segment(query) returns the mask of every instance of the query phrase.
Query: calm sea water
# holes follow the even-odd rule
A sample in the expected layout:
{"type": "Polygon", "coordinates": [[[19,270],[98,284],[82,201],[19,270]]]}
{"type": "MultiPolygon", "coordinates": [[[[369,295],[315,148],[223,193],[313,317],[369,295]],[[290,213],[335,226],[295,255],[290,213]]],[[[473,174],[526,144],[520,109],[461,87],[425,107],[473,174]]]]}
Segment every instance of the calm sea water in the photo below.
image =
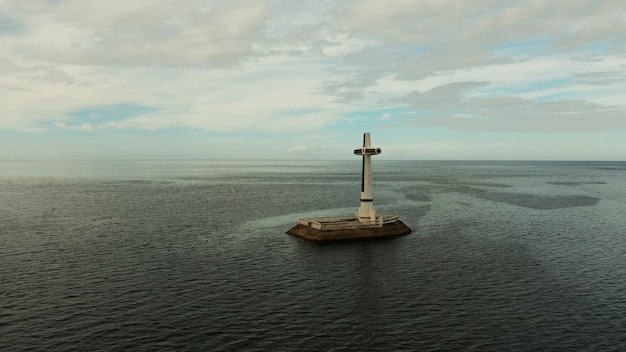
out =
{"type": "Polygon", "coordinates": [[[301,216],[350,214],[358,208],[361,164],[357,161],[190,161],[0,162],[0,351],[535,351],[626,351],[626,162],[408,162],[374,161],[374,204],[378,211],[397,212],[414,233],[392,240],[315,245],[284,234],[301,216]]]}

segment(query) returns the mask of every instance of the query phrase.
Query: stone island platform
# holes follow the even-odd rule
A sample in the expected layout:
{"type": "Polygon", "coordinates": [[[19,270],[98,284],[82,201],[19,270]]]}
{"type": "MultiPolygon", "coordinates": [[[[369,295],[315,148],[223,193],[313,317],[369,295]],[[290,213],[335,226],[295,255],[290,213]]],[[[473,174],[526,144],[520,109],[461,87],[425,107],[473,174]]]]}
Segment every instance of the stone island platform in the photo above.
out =
{"type": "Polygon", "coordinates": [[[413,232],[409,227],[399,220],[396,214],[384,214],[379,216],[378,220],[371,222],[366,222],[360,221],[354,216],[346,216],[307,218],[301,218],[297,225],[288,230],[287,234],[294,235],[313,242],[328,242],[349,240],[379,238],[405,235],[413,232]]]}

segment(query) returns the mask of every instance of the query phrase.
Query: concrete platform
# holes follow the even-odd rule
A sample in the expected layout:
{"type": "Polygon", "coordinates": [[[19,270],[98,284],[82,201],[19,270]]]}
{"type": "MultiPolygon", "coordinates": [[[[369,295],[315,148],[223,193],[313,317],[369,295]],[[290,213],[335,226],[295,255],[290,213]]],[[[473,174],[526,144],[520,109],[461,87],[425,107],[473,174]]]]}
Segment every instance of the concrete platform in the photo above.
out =
{"type": "Polygon", "coordinates": [[[413,231],[399,219],[396,214],[387,214],[378,217],[377,221],[359,221],[355,216],[335,217],[305,218],[299,219],[299,223],[286,232],[287,234],[299,237],[309,241],[320,243],[354,240],[383,238],[396,236],[407,235],[413,231]]]}

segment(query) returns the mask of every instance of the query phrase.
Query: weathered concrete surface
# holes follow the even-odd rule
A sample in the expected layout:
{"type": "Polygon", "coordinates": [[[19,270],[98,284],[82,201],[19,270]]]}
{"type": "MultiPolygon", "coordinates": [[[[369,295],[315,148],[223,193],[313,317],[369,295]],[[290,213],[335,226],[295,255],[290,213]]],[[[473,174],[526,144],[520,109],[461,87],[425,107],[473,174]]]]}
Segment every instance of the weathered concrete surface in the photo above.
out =
{"type": "Polygon", "coordinates": [[[413,231],[401,221],[398,220],[392,223],[385,224],[381,227],[359,228],[355,228],[328,230],[318,230],[306,225],[300,224],[296,225],[286,232],[287,234],[300,237],[307,240],[320,243],[341,241],[363,239],[371,239],[388,237],[406,235],[413,231]]]}

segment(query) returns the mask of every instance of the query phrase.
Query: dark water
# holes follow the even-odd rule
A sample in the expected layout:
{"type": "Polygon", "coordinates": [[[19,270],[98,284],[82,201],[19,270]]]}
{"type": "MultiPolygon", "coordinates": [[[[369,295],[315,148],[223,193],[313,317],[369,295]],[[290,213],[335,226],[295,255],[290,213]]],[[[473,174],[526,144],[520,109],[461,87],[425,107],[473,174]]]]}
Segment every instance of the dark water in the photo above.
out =
{"type": "Polygon", "coordinates": [[[0,351],[526,351],[626,351],[626,163],[476,162],[374,162],[374,192],[377,211],[397,212],[415,233],[393,240],[316,245],[283,234],[301,216],[351,213],[358,208],[360,162],[249,162],[199,161],[177,162],[4,162],[0,163],[0,351]]]}

